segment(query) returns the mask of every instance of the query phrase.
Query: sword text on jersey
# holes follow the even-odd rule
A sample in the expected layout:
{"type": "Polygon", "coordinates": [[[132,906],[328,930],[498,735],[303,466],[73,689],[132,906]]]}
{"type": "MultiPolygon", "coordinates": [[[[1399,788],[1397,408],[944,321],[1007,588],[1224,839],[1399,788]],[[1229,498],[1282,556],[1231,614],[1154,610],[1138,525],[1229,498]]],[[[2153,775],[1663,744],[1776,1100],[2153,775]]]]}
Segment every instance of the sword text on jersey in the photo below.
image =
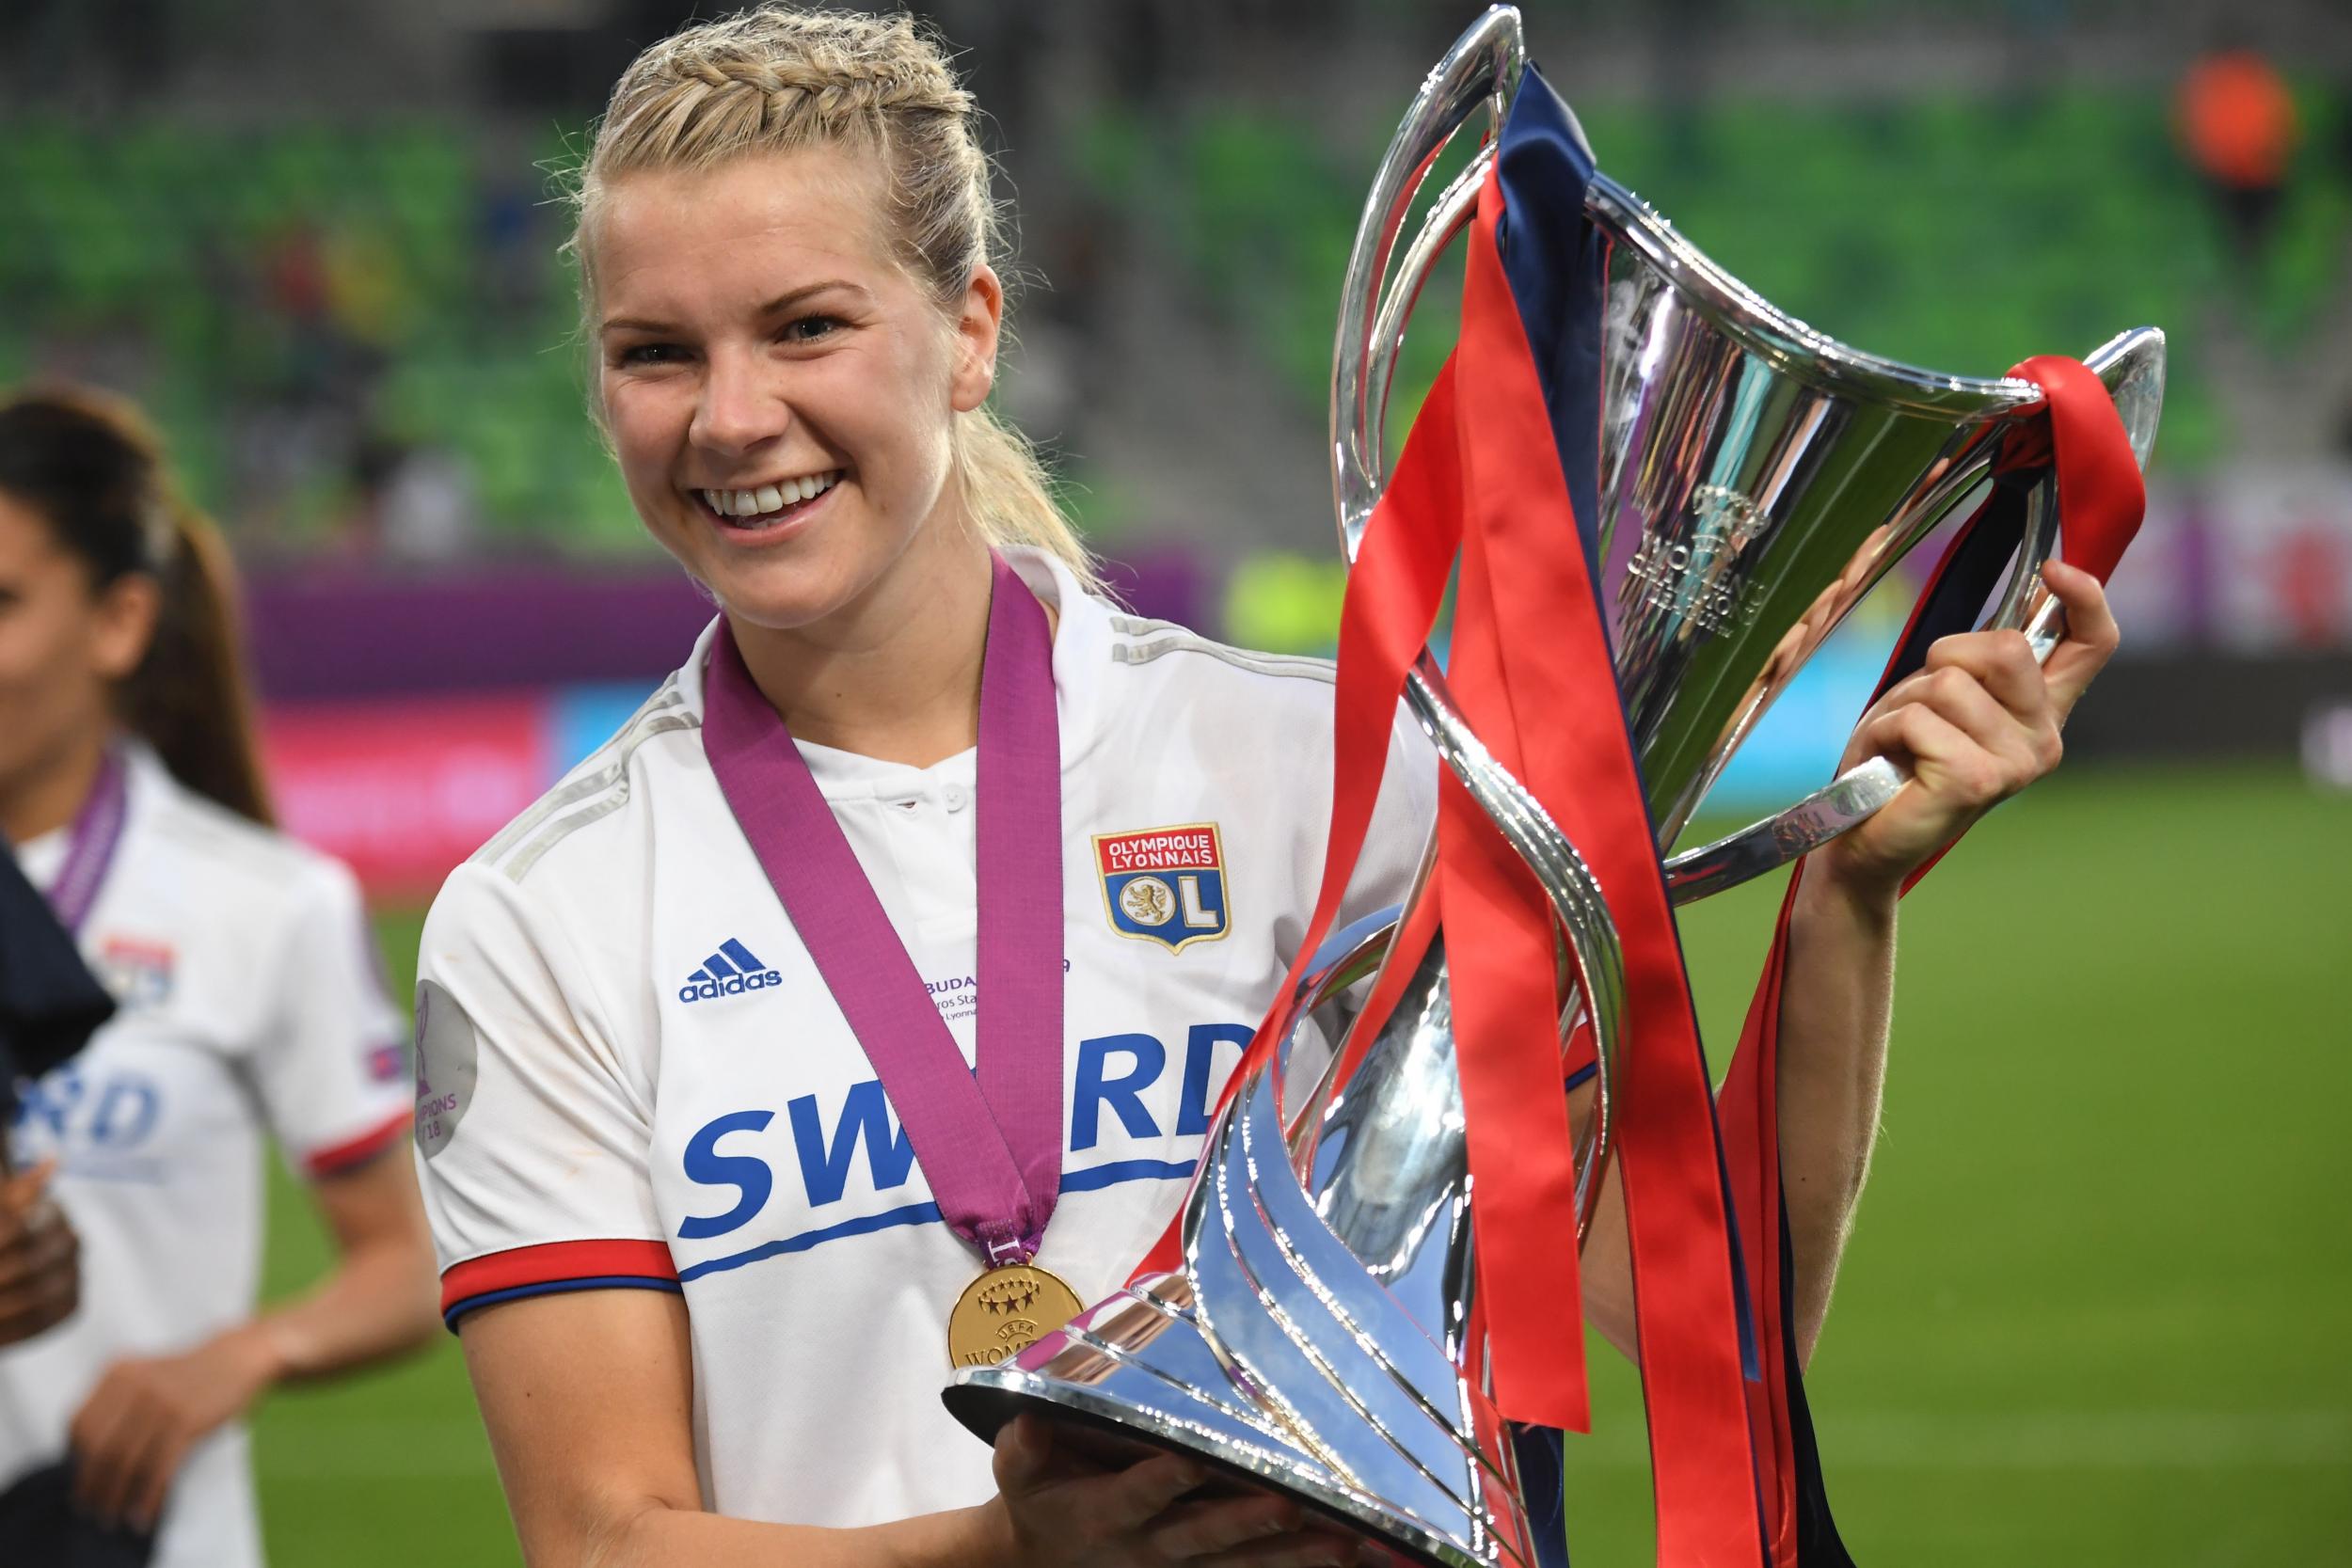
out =
{"type": "MultiPolygon", "coordinates": [[[[851,1084],[829,1117],[816,1094],[792,1097],[784,1105],[782,1126],[774,1109],[744,1108],[710,1118],[690,1137],[681,1155],[682,1173],[693,1185],[734,1196],[721,1212],[689,1214],[676,1227],[683,1240],[706,1240],[734,1233],[763,1214],[776,1195],[778,1168],[797,1174],[806,1211],[821,1211],[862,1195],[877,1198],[910,1182],[915,1155],[878,1078],[851,1084]]],[[[1193,1024],[1172,1071],[1168,1046],[1156,1036],[1136,1031],[1079,1040],[1071,1075],[1063,1191],[1082,1191],[1129,1180],[1160,1179],[1189,1173],[1189,1161],[1168,1161],[1169,1153],[1196,1154],[1221,1084],[1253,1032],[1239,1023],[1193,1024]],[[1149,1151],[1161,1159],[1127,1158],[1149,1151]]]]}

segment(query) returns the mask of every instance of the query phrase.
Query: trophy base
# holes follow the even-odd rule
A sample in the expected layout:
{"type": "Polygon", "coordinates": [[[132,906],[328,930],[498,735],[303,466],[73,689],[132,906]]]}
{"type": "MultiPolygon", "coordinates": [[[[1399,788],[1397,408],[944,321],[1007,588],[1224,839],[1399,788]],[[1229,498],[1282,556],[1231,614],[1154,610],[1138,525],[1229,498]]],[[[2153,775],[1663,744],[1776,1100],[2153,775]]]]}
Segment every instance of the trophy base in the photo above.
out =
{"type": "Polygon", "coordinates": [[[1486,1568],[1525,1560],[1466,1511],[1457,1523],[1469,1544],[1359,1488],[1288,1434],[1277,1418],[1254,1404],[1242,1375],[1220,1358],[1191,1312],[1189,1280],[1171,1275],[1148,1281],[1097,1305],[1018,1355],[995,1366],[961,1369],[942,1397],[951,1414],[985,1441],[1024,1410],[1055,1423],[1056,1442],[1107,1468],[1123,1467],[1158,1451],[1176,1451],[1206,1464],[1216,1478],[1202,1490],[1206,1496],[1284,1495],[1374,1549],[1362,1561],[1389,1568],[1486,1568]]]}

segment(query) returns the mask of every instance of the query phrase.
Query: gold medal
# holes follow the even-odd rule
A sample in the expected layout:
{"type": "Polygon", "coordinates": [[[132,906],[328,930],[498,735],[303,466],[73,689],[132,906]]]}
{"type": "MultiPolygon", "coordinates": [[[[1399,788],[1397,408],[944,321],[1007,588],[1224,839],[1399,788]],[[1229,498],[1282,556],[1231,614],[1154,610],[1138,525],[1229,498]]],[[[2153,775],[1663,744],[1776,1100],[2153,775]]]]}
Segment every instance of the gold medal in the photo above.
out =
{"type": "Polygon", "coordinates": [[[1082,1305],[1066,1282],[1034,1264],[1025,1263],[986,1270],[962,1291],[947,1317],[947,1345],[953,1367],[992,1366],[1015,1354],[1076,1316],[1082,1305]]]}

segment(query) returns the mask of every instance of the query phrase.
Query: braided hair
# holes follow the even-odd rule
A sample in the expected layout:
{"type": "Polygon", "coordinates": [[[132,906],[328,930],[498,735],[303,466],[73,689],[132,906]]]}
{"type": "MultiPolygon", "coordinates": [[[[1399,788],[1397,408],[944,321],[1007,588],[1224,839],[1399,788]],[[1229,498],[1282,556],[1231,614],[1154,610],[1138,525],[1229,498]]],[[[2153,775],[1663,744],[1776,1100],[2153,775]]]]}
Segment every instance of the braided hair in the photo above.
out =
{"type": "MultiPolygon", "coordinates": [[[[958,309],[975,271],[1004,255],[1006,215],[990,192],[990,166],[977,137],[977,102],[956,79],[942,46],[906,17],[770,5],[690,28],[650,46],[624,71],[595,131],[573,197],[577,227],[567,247],[579,263],[584,320],[591,328],[596,287],[594,228],[611,185],[638,172],[704,172],[740,156],[829,145],[852,146],[878,154],[884,171],[889,233],[899,261],[947,313],[958,309]]],[[[1035,545],[1058,558],[1090,587],[1100,584],[1092,562],[1057,503],[1034,447],[990,404],[955,417],[954,475],[967,510],[992,545],[1035,545]]]]}

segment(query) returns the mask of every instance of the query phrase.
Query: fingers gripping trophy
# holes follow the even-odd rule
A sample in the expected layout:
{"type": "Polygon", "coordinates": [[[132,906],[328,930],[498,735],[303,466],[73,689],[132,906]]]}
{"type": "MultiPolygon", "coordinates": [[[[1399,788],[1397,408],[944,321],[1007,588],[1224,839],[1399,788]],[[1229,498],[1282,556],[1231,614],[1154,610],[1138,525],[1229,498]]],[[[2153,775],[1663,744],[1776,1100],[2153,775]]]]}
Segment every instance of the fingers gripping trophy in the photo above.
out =
{"type": "Polygon", "coordinates": [[[2128,331],[2082,359],[2035,358],[1997,380],[1935,374],[1859,353],[1785,315],[1713,264],[1642,201],[1599,172],[1575,117],[1525,60],[1518,14],[1498,6],[1467,31],[1423,83],[1375,177],[1343,291],[1331,439],[1341,536],[1351,568],[1341,641],[1332,829],[1319,911],[1287,988],[1238,1068],[1171,1239],[1127,1288],[995,1366],[959,1370],[946,1403],[983,1437],[1032,1409],[1109,1457],[1172,1448],[1239,1481],[1284,1492],[1365,1542],[1368,1560],[1452,1565],[1558,1561],[1558,1530],[1534,1528],[1517,1432],[1585,1425],[1577,1258],[1612,1164],[1624,1184],[1663,1562],[1843,1563],[1821,1492],[1798,1373],[1770,1084],[1786,922],[1718,1104],[1700,1053],[1670,909],[1789,863],[1896,800],[1909,781],[1897,762],[1874,757],[1779,814],[1697,851],[1662,858],[1760,715],[1858,599],[1940,525],[1959,519],[1881,689],[1916,671],[1934,638],[1979,625],[2018,629],[2045,659],[2066,628],[2039,568],[2055,553],[2105,578],[2137,526],[2163,390],[2163,334],[2128,331]],[[1339,932],[1331,917],[1364,834],[1400,695],[1445,768],[1438,829],[1407,903],[1339,932]],[[1437,257],[1468,235],[1462,334],[1391,471],[1385,436],[1390,386],[1407,318],[1437,257]],[[1403,227],[1441,149],[1473,119],[1492,133],[1401,247],[1403,227]],[[1450,658],[1442,670],[1425,643],[1450,580],[1456,581],[1450,658]],[[1589,1080],[1591,1114],[1570,1126],[1564,1085],[1589,1080]],[[1327,1053],[1324,1024],[1358,1003],[1327,1053]]]}

